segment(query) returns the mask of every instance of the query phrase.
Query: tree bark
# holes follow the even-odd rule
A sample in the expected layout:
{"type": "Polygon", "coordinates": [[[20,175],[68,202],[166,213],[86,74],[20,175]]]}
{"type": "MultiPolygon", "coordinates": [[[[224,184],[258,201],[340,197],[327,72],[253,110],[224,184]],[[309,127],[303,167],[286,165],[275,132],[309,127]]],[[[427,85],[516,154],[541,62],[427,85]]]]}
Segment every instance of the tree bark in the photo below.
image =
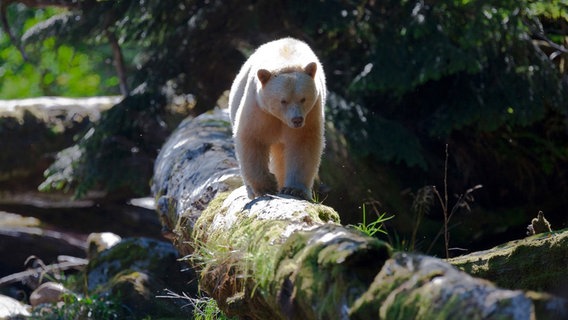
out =
{"type": "Polygon", "coordinates": [[[471,275],[489,280],[502,287],[513,289],[544,291],[568,298],[568,229],[558,231],[541,233],[522,239],[509,242],[488,250],[474,252],[470,254],[449,259],[448,262],[471,275]]]}
{"type": "Polygon", "coordinates": [[[235,156],[227,110],[219,110],[182,123],[165,144],[156,161],[152,190],[157,200],[157,210],[165,230],[177,248],[193,265],[199,273],[199,284],[202,290],[212,296],[227,315],[250,319],[481,319],[489,318],[530,319],[541,316],[549,318],[566,316],[566,302],[558,298],[540,296],[533,298],[519,290],[500,289],[488,281],[469,276],[442,260],[422,255],[393,252],[389,245],[375,238],[367,236],[352,228],[340,226],[338,213],[324,205],[276,195],[249,200],[242,185],[235,156]],[[535,308],[537,299],[543,307],[535,308]]]}

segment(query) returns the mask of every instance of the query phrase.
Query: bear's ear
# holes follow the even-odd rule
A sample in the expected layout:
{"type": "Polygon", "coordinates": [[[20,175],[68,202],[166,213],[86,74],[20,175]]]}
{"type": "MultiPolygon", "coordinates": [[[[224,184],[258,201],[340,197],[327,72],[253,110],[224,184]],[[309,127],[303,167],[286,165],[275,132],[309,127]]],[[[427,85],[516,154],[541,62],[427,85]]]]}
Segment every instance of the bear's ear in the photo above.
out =
{"type": "Polygon", "coordinates": [[[269,81],[272,75],[273,74],[269,71],[265,69],[259,69],[257,73],[257,76],[263,86],[269,81]]]}
{"type": "Polygon", "coordinates": [[[309,75],[310,77],[314,78],[317,70],[317,64],[314,62],[310,62],[312,63],[307,64],[304,68],[305,73],[309,75]]]}

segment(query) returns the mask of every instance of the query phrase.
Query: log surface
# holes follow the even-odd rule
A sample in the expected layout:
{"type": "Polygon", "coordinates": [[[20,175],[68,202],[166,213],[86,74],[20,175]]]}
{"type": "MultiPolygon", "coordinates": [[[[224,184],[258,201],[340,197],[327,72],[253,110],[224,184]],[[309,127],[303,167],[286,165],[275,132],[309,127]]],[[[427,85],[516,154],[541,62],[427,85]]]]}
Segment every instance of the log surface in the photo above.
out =
{"type": "Polygon", "coordinates": [[[568,297],[568,229],[558,231],[541,233],[522,239],[508,242],[488,250],[480,251],[450,259],[448,262],[471,275],[489,280],[500,286],[508,288],[551,292],[564,297],[568,297]]]}
{"type": "Polygon", "coordinates": [[[199,274],[199,287],[215,299],[226,314],[247,319],[435,319],[531,319],[536,317],[549,318],[567,316],[565,300],[548,300],[539,296],[547,308],[534,308],[536,299],[519,290],[501,289],[488,281],[470,276],[442,260],[417,254],[394,253],[388,244],[340,224],[339,215],[331,208],[324,205],[275,195],[249,200],[240,178],[234,152],[227,110],[217,110],[190,120],[184,121],[164,146],[156,162],[152,189],[157,201],[157,210],[166,231],[179,251],[189,259],[199,274]],[[551,310],[550,305],[558,306],[551,310]]]}

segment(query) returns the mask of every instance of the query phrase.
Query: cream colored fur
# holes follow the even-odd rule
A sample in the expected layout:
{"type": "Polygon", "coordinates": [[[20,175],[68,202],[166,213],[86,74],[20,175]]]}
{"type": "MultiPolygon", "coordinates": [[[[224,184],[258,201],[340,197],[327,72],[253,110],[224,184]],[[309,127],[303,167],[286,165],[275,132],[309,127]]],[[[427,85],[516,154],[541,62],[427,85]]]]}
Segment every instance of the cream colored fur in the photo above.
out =
{"type": "Polygon", "coordinates": [[[237,157],[249,197],[253,198],[266,194],[273,194],[277,192],[307,199],[311,199],[312,188],[319,166],[324,144],[324,106],[326,93],[324,72],[319,60],[307,44],[293,38],[285,38],[264,44],[257,49],[245,63],[236,77],[232,85],[229,98],[229,104],[237,157]]]}

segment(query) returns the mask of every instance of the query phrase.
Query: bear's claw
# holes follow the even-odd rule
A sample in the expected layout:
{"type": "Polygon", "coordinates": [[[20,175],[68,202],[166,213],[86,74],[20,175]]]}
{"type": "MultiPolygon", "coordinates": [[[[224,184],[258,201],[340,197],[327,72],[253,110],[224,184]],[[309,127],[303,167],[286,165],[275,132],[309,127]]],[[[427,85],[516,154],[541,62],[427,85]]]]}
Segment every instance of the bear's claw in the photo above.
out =
{"type": "Polygon", "coordinates": [[[305,200],[312,200],[312,197],[302,190],[290,187],[285,187],[281,189],[282,190],[278,193],[282,194],[287,195],[305,200]]]}

